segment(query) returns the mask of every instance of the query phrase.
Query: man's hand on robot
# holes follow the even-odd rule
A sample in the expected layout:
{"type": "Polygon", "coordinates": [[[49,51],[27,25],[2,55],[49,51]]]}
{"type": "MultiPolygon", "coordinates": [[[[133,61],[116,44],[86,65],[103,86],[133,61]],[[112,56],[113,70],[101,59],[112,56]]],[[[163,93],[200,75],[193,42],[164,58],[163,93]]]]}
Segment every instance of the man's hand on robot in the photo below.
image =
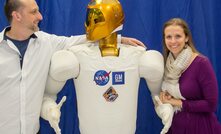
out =
{"type": "Polygon", "coordinates": [[[174,112],[173,108],[171,104],[166,104],[168,103],[164,104],[162,103],[158,96],[154,96],[156,97],[154,98],[156,101],[157,102],[156,111],[158,115],[162,120],[163,125],[164,125],[163,129],[162,129],[160,134],[164,134],[167,133],[171,125],[174,112]]]}
{"type": "Polygon", "coordinates": [[[57,107],[53,108],[50,109],[50,114],[51,112],[50,116],[51,115],[49,118],[49,122],[51,126],[54,130],[56,133],[57,134],[61,134],[61,131],[59,127],[60,117],[61,113],[60,110],[63,104],[66,100],[66,96],[63,96],[61,100],[58,104],[57,107]]]}
{"type": "Polygon", "coordinates": [[[145,48],[147,47],[140,41],[134,38],[125,37],[121,37],[121,42],[124,44],[126,44],[134,46],[141,46],[145,48]]]}

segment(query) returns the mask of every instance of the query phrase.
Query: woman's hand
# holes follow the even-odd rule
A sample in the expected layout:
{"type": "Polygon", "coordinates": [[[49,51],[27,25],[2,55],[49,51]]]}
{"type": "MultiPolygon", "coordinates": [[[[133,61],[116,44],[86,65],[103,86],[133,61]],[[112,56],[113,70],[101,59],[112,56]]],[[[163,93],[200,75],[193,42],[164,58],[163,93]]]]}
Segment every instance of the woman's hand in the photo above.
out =
{"type": "Polygon", "coordinates": [[[182,107],[182,103],[181,99],[177,99],[172,96],[167,92],[161,92],[160,95],[160,99],[162,103],[168,103],[174,106],[182,107]]]}

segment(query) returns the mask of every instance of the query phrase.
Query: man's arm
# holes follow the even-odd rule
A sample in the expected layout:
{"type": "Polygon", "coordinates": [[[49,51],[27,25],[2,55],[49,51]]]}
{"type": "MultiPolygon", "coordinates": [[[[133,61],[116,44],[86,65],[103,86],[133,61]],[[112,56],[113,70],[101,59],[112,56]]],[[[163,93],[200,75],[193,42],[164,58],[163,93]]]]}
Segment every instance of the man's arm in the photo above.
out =
{"type": "Polygon", "coordinates": [[[140,41],[134,38],[126,37],[122,37],[121,39],[121,43],[130,45],[135,46],[141,46],[145,48],[147,47],[140,41]]]}
{"type": "MultiPolygon", "coordinates": [[[[75,45],[86,44],[84,43],[91,42],[87,40],[86,35],[79,35],[77,36],[71,36],[65,44],[66,44],[66,47],[64,48],[68,48],[75,45]]],[[[145,48],[147,47],[139,40],[134,38],[127,37],[124,37],[119,34],[118,35],[118,40],[117,38],[118,42],[123,44],[135,46],[141,46],[145,48]]]]}

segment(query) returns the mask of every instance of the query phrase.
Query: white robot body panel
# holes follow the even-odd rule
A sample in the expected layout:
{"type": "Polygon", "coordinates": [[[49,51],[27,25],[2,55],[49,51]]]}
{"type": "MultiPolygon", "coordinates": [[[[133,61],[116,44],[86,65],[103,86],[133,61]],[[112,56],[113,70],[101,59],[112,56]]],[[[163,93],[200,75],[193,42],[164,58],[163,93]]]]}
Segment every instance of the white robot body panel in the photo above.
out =
{"type": "Polygon", "coordinates": [[[145,78],[146,81],[150,91],[152,95],[152,96],[159,95],[159,94],[161,90],[161,84],[164,72],[164,61],[163,57],[160,52],[153,50],[148,50],[150,51],[146,51],[139,59],[139,68],[140,76],[144,78],[145,78]]]}
{"type": "Polygon", "coordinates": [[[50,73],[49,73],[51,77],[57,81],[67,81],[65,80],[70,79],[77,76],[79,72],[79,64],[78,60],[74,55],[74,54],[68,51],[64,50],[60,50],[60,51],[55,52],[52,57],[51,60],[50,73]],[[68,59],[69,60],[64,60],[64,59],[68,59]]]}
{"type": "Polygon", "coordinates": [[[77,95],[78,111],[80,130],[82,134],[112,134],[116,133],[127,134],[134,134],[136,129],[137,102],[138,98],[138,90],[140,78],[139,64],[139,60],[142,55],[146,53],[144,48],[128,46],[117,44],[120,48],[120,53],[119,57],[111,56],[101,57],[100,51],[98,46],[94,44],[84,44],[84,45],[73,47],[70,49],[77,57],[79,61],[80,65],[80,72],[78,77],[74,79],[75,87],[77,95]]]}
{"type": "Polygon", "coordinates": [[[73,53],[66,50],[61,50],[54,53],[51,59],[51,63],[49,71],[49,73],[46,84],[46,88],[45,93],[51,96],[55,96],[52,98],[56,99],[56,96],[58,92],[62,89],[68,79],[74,78],[78,76],[79,70],[79,64],[78,60],[74,54],[73,53]]]}

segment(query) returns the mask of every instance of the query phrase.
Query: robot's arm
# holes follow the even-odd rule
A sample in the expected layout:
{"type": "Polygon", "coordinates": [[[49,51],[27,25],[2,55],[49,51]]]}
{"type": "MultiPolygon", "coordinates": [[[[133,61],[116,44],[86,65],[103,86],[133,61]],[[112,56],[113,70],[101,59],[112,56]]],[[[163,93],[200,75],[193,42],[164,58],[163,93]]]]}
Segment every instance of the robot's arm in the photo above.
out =
{"type": "Polygon", "coordinates": [[[150,50],[148,51],[146,51],[140,58],[139,65],[139,69],[140,77],[146,78],[145,79],[152,96],[159,95],[159,94],[161,90],[161,86],[164,70],[164,61],[162,56],[158,51],[150,50]]]}
{"type": "Polygon", "coordinates": [[[47,79],[45,92],[42,105],[41,113],[41,117],[49,121],[50,124],[53,128],[57,134],[60,134],[60,129],[58,125],[60,120],[60,109],[63,103],[66,99],[65,95],[60,102],[59,105],[55,102],[57,98],[57,94],[63,87],[68,79],[74,78],[78,76],[79,70],[79,63],[77,59],[73,53],[64,49],[53,54],[52,59],[51,57],[51,62],[49,70],[49,74],[47,79]]]}
{"type": "Polygon", "coordinates": [[[57,134],[61,134],[61,131],[59,127],[60,117],[61,114],[60,109],[63,104],[66,100],[66,96],[63,96],[62,100],[57,104],[54,99],[53,99],[48,96],[44,96],[43,102],[42,106],[41,117],[48,121],[49,121],[50,126],[53,128],[56,133],[57,134]]]}
{"type": "Polygon", "coordinates": [[[161,134],[165,134],[167,132],[171,125],[173,116],[173,109],[172,105],[168,104],[162,104],[158,96],[161,90],[161,86],[163,77],[164,69],[164,61],[162,56],[159,52],[151,50],[147,51],[141,56],[139,66],[140,76],[144,78],[145,78],[147,84],[152,96],[153,101],[155,105],[155,109],[158,116],[162,119],[162,123],[164,124],[164,128],[162,129],[161,134]]]}

